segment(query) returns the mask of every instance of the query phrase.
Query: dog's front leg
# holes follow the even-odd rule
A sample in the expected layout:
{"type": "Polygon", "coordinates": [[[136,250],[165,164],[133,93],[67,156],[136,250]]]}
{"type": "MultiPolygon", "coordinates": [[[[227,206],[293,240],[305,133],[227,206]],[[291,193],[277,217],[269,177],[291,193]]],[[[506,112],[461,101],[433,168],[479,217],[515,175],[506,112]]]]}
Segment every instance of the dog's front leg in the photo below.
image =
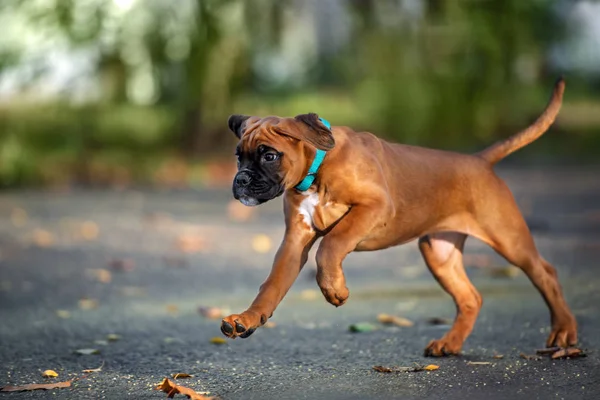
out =
{"type": "Polygon", "coordinates": [[[264,283],[260,287],[258,295],[248,309],[242,313],[228,316],[222,320],[221,331],[227,336],[233,338],[238,337],[245,338],[249,336],[260,326],[264,325],[288,291],[307,261],[308,253],[316,238],[315,231],[302,224],[287,226],[283,241],[275,257],[274,263],[270,274],[264,283]]]}
{"type": "Polygon", "coordinates": [[[324,296],[328,302],[337,307],[343,305],[349,296],[349,291],[347,287],[341,263],[348,253],[352,252],[356,247],[382,220],[385,214],[384,202],[377,201],[370,205],[365,204],[353,206],[349,213],[340,220],[322,240],[316,255],[317,267],[317,282],[324,296]]]}

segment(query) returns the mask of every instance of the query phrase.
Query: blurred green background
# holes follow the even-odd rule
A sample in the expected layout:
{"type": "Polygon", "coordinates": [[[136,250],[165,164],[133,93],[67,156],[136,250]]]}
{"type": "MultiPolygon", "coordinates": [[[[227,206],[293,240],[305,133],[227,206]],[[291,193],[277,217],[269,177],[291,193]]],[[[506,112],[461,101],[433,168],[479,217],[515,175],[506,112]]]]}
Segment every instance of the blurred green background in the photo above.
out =
{"type": "Polygon", "coordinates": [[[567,78],[565,104],[553,132],[511,158],[512,162],[596,162],[600,153],[600,3],[593,1],[493,0],[1,0],[0,13],[0,187],[86,184],[124,186],[142,184],[177,186],[225,184],[233,167],[233,135],[227,131],[227,116],[233,113],[289,116],[314,111],[333,123],[370,131],[395,141],[463,151],[481,148],[526,126],[542,111],[558,74],[567,78]]]}

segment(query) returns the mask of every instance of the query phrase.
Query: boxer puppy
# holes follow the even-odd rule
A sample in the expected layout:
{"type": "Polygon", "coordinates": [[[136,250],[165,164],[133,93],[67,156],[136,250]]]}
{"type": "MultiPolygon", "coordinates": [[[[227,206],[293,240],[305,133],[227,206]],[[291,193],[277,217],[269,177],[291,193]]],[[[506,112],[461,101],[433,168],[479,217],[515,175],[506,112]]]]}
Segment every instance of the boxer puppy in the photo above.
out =
{"type": "Polygon", "coordinates": [[[336,307],[344,304],[349,296],[342,267],[343,260],[349,252],[379,250],[418,239],[418,245],[427,266],[438,282],[453,297],[457,310],[453,325],[444,336],[429,343],[424,351],[426,356],[458,355],[465,340],[472,330],[482,304],[482,297],[467,277],[462,262],[464,245],[468,236],[476,237],[490,246],[512,264],[522,269],[542,295],[550,311],[552,329],[545,345],[566,347],[577,343],[576,321],[565,300],[554,268],[540,256],[527,226],[508,187],[493,171],[493,166],[506,156],[540,137],[552,124],[560,109],[565,83],[559,78],[546,110],[530,127],[474,155],[470,155],[386,142],[367,132],[356,132],[344,126],[331,127],[328,122],[311,113],[290,118],[232,115],[227,124],[239,139],[237,147],[238,171],[233,183],[233,196],[247,206],[256,206],[283,194],[284,199],[285,233],[269,275],[255,299],[246,311],[222,319],[221,331],[229,338],[248,337],[270,317],[293,283],[307,260],[307,254],[318,237],[322,239],[316,255],[318,284],[326,300],[336,307]]]}

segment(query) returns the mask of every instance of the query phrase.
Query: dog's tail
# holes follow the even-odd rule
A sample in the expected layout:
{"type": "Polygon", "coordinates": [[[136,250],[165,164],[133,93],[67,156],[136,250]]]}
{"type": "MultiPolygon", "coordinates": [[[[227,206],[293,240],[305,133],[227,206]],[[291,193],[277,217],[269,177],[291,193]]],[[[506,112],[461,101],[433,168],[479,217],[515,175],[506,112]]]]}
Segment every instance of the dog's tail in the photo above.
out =
{"type": "Polygon", "coordinates": [[[561,77],[556,81],[551,98],[545,110],[534,123],[524,130],[504,140],[498,142],[478,153],[476,155],[484,159],[492,164],[496,163],[510,154],[534,141],[547,131],[547,130],[554,121],[561,107],[565,83],[564,79],[561,77]]]}

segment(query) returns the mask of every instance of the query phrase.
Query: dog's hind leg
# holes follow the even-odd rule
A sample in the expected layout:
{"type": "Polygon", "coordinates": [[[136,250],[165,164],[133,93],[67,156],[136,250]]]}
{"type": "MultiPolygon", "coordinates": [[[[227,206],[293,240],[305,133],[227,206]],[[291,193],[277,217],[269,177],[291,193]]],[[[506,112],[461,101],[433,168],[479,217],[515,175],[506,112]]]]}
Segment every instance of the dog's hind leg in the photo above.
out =
{"type": "Polygon", "coordinates": [[[487,206],[494,209],[496,213],[482,213],[477,222],[486,235],[481,238],[489,244],[508,261],[523,270],[530,280],[541,294],[550,310],[552,330],[545,344],[549,347],[556,346],[565,347],[577,344],[577,326],[576,321],[565,300],[555,270],[552,265],[542,258],[538,252],[528,227],[507,187],[500,181],[499,192],[493,199],[488,199],[487,206]],[[489,203],[494,200],[494,204],[489,203]]]}
{"type": "Polygon", "coordinates": [[[451,295],[456,305],[457,313],[451,329],[440,339],[431,341],[425,349],[425,356],[441,356],[459,353],[465,340],[472,330],[482,304],[482,297],[467,277],[462,260],[462,253],[467,235],[456,232],[441,232],[424,236],[419,239],[419,248],[430,271],[446,292],[451,295]]]}

